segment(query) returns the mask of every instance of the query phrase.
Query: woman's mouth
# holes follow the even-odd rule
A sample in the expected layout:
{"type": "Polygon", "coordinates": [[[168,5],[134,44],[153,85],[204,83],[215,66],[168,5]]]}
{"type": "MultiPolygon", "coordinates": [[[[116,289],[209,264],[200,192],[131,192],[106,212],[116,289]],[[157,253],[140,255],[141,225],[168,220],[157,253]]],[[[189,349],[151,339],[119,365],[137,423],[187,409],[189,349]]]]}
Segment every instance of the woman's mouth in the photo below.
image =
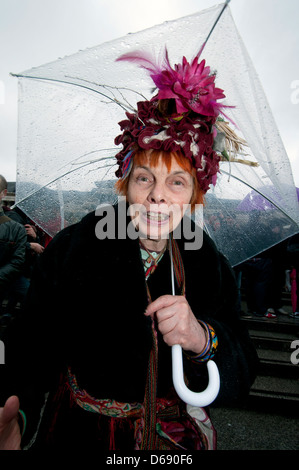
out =
{"type": "Polygon", "coordinates": [[[146,217],[150,222],[163,223],[169,220],[169,214],[167,214],[159,212],[154,212],[150,211],[146,213],[146,217]]]}
{"type": "Polygon", "coordinates": [[[160,212],[148,211],[141,215],[142,220],[143,218],[143,223],[145,223],[153,227],[155,226],[157,227],[161,227],[169,224],[169,220],[170,220],[169,214],[160,212]]]}

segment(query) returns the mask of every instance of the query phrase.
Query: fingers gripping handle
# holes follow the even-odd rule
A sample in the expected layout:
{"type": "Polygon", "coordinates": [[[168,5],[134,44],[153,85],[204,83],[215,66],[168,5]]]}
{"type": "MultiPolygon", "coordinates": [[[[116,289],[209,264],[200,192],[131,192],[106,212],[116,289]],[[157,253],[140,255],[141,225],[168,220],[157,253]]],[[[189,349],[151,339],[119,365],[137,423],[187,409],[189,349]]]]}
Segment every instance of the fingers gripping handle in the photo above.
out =
{"type": "Polygon", "coordinates": [[[183,365],[182,349],[180,345],[174,345],[172,348],[172,365],[173,381],[174,387],[179,397],[186,403],[193,406],[205,407],[212,403],[216,398],[219,392],[220,386],[220,378],[217,366],[214,361],[210,360],[207,363],[209,382],[207,388],[202,392],[196,393],[189,390],[185,384],[184,378],[183,365]]]}
{"type": "MultiPolygon", "coordinates": [[[[190,405],[203,407],[207,406],[215,400],[219,392],[220,386],[220,378],[218,369],[216,363],[210,359],[207,363],[209,382],[207,388],[202,392],[196,393],[189,390],[185,384],[184,378],[182,349],[180,345],[177,344],[172,347],[172,371],[174,387],[179,397],[186,403],[190,405]]],[[[173,256],[171,244],[170,245],[169,253],[170,251],[171,269],[172,295],[175,295],[174,268],[173,263],[173,256]]]]}

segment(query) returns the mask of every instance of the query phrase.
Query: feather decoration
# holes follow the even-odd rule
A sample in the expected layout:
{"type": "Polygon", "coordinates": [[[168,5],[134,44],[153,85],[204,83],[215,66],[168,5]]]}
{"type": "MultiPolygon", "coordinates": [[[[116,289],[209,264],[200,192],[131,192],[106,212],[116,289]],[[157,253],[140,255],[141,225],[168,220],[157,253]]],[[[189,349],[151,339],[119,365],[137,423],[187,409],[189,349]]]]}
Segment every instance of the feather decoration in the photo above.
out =
{"type": "Polygon", "coordinates": [[[173,69],[170,64],[167,48],[165,48],[165,56],[162,64],[158,64],[156,60],[148,52],[134,51],[120,56],[116,61],[128,61],[134,63],[147,70],[149,74],[159,91],[155,98],[159,100],[166,99],[174,99],[176,103],[177,114],[181,114],[189,111],[193,111],[204,116],[218,116],[222,108],[227,107],[216,102],[225,97],[223,90],[215,87],[215,75],[210,73],[210,67],[206,65],[205,59],[198,63],[200,53],[197,54],[190,64],[184,56],[181,64],[176,64],[173,69]]]}
{"type": "Polygon", "coordinates": [[[151,73],[149,74],[157,74],[162,72],[161,66],[158,65],[153,55],[148,52],[135,50],[128,53],[126,53],[117,58],[116,61],[126,61],[134,63],[145,69],[151,73]]]}
{"type": "Polygon", "coordinates": [[[221,155],[221,160],[226,161],[239,163],[255,167],[259,166],[257,162],[254,162],[246,159],[240,159],[236,156],[243,154],[243,148],[248,146],[247,142],[236,134],[230,127],[228,123],[221,119],[216,121],[216,127],[220,137],[222,136],[225,140],[224,149],[220,149],[221,155]]]}

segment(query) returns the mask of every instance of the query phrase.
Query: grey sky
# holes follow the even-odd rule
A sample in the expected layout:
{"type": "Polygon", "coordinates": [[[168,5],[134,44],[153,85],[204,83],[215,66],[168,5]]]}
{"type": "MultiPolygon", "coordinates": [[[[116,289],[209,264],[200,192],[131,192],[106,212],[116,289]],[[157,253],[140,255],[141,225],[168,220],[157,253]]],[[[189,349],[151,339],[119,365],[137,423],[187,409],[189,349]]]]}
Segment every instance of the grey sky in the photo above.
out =
{"type": "MultiPolygon", "coordinates": [[[[0,172],[10,181],[16,179],[17,131],[17,79],[8,75],[11,72],[17,73],[74,53],[78,51],[163,22],[191,14],[222,2],[206,0],[131,0],[0,0],[0,172]]],[[[299,0],[231,0],[230,7],[236,24],[258,72],[290,160],[292,165],[295,182],[299,187],[299,30],[298,26],[299,12],[299,0]]]]}

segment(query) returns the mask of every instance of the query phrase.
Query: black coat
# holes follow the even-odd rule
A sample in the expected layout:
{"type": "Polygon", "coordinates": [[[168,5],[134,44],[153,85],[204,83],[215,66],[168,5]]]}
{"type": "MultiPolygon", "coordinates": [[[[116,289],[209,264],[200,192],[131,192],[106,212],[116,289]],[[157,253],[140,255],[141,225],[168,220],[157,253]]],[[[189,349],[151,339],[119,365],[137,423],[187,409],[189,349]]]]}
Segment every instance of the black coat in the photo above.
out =
{"type": "MultiPolygon", "coordinates": [[[[27,312],[21,329],[22,356],[14,354],[10,345],[6,350],[8,367],[21,369],[17,375],[22,377],[22,390],[18,392],[16,384],[11,392],[22,394],[24,403],[37,403],[36,392],[55,388],[60,372],[70,366],[80,385],[96,398],[113,398],[122,402],[143,401],[149,352],[151,348],[151,320],[144,315],[147,304],[147,295],[138,239],[98,239],[94,233],[99,218],[92,212],[79,223],[65,229],[56,236],[40,258],[30,289],[27,312]]],[[[246,397],[255,376],[256,366],[256,353],[243,323],[239,319],[236,308],[237,291],[233,273],[226,259],[217,250],[209,237],[203,233],[203,247],[196,251],[184,250],[184,240],[178,240],[185,271],[186,297],[194,314],[214,327],[219,340],[219,347],[214,359],[218,366],[221,380],[220,392],[215,404],[227,404],[246,397]]],[[[153,300],[161,295],[171,294],[170,260],[167,250],[149,281],[149,288],[153,300]]],[[[159,335],[158,396],[164,396],[172,386],[171,371],[171,351],[159,335]]],[[[193,365],[185,360],[185,371],[193,390],[201,390],[206,384],[206,365],[193,365]]]]}
{"type": "Polygon", "coordinates": [[[22,225],[5,217],[2,208],[0,208],[0,287],[0,297],[2,300],[8,292],[11,285],[20,275],[22,272],[25,261],[26,239],[26,231],[22,225]]]}

